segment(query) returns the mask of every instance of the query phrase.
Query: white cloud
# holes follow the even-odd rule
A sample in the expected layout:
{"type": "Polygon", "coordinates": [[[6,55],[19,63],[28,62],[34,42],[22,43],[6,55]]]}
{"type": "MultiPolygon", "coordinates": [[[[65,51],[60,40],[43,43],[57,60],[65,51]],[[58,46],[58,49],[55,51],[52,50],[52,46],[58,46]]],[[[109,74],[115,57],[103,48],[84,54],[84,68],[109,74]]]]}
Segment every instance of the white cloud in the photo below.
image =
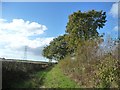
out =
{"type": "Polygon", "coordinates": [[[28,46],[33,48],[42,47],[49,44],[50,41],[52,41],[53,37],[49,38],[36,38],[35,40],[29,41],[29,42],[28,46]]]}
{"type": "Polygon", "coordinates": [[[111,8],[110,10],[110,14],[114,17],[118,17],[118,3],[114,3],[111,8]]]}
{"type": "Polygon", "coordinates": [[[119,28],[117,24],[113,29],[115,31],[120,31],[120,26],[119,28]]]}
{"type": "Polygon", "coordinates": [[[116,26],[112,29],[115,31],[118,31],[118,26],[116,26]]]}
{"type": "MultiPolygon", "coordinates": [[[[38,24],[40,23],[32,22],[30,24],[30,21],[25,21],[22,19],[13,19],[12,22],[8,23],[7,24],[6,20],[2,19],[0,19],[0,30],[4,31],[4,33],[19,34],[23,36],[31,36],[37,34],[43,34],[46,29],[47,31],[47,27],[44,25],[38,24]]],[[[0,34],[2,34],[1,32],[0,34]]]]}
{"type": "MultiPolygon", "coordinates": [[[[25,21],[22,19],[14,19],[10,22],[6,22],[8,21],[4,19],[0,19],[0,49],[1,51],[0,56],[13,57],[15,57],[15,51],[16,53],[16,55],[20,55],[18,54],[17,53],[21,52],[19,51],[18,50],[22,48],[23,49],[22,52],[24,52],[24,51],[23,47],[25,46],[29,46],[27,47],[31,48],[31,52],[29,49],[29,53],[33,53],[33,54],[37,52],[40,52],[36,50],[41,50],[44,46],[49,44],[49,43],[53,38],[54,37],[42,38],[37,37],[36,39],[34,36],[43,34],[46,29],[47,31],[47,27],[44,25],[42,25],[36,22],[25,21]],[[30,37],[34,37],[33,39],[30,39],[30,37]],[[37,49],[38,48],[40,49],[37,49]]],[[[35,56],[33,55],[32,55],[33,57],[35,56]]],[[[18,57],[19,59],[19,56],[18,57]]]]}

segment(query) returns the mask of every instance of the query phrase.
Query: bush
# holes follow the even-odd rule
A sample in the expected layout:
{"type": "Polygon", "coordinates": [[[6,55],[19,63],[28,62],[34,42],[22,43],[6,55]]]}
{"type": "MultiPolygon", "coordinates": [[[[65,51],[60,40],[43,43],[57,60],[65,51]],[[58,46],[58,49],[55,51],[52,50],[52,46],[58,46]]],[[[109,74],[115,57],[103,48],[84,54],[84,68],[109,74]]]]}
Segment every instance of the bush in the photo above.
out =
{"type": "Polygon", "coordinates": [[[80,44],[79,45],[77,50],[74,56],[71,57],[70,55],[65,58],[60,62],[61,66],[62,69],[65,74],[68,75],[83,87],[91,87],[108,88],[115,88],[120,87],[120,81],[119,79],[120,77],[119,72],[120,74],[119,66],[119,62],[117,56],[118,58],[118,47],[115,49],[111,49],[110,53],[107,53],[103,51],[106,49],[102,49],[101,51],[103,52],[100,52],[100,47],[99,49],[98,42],[91,40],[87,41],[85,41],[80,44]],[[71,58],[75,57],[74,58],[74,59],[71,58]]]}

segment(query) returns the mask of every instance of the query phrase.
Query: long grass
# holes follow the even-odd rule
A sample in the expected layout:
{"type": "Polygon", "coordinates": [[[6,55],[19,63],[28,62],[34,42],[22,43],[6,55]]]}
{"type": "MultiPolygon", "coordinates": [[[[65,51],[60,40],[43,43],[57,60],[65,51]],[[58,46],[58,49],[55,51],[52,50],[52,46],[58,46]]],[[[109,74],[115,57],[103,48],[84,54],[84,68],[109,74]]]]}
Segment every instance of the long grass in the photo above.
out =
{"type": "Polygon", "coordinates": [[[2,64],[2,88],[12,88],[17,87],[15,84],[22,82],[31,78],[32,76],[31,75],[39,71],[41,71],[47,67],[47,65],[42,65],[42,63],[40,64],[31,63],[19,62],[13,61],[7,62],[9,61],[3,61],[2,64]]]}

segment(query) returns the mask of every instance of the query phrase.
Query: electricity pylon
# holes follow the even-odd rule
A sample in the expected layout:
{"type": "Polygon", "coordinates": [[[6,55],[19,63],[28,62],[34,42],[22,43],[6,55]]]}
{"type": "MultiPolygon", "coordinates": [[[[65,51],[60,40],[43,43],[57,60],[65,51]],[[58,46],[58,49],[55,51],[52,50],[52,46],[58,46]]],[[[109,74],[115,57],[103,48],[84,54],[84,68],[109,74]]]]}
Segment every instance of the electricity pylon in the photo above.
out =
{"type": "Polygon", "coordinates": [[[25,46],[24,53],[24,55],[23,60],[27,60],[27,46],[25,46]]]}

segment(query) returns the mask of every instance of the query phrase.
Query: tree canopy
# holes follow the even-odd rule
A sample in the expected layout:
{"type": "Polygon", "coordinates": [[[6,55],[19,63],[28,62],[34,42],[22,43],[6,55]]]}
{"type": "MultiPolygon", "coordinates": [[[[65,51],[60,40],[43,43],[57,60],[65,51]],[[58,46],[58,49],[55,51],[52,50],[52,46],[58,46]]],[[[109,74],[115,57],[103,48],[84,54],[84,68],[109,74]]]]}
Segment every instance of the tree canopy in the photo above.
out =
{"type": "Polygon", "coordinates": [[[52,40],[54,41],[50,42],[50,45],[45,47],[43,50],[43,56],[45,56],[45,57],[50,59],[59,60],[63,58],[68,54],[74,53],[74,52],[77,48],[81,41],[86,40],[87,40],[100,37],[98,32],[97,29],[103,28],[104,25],[105,27],[106,17],[106,12],[100,11],[90,10],[92,11],[84,12],[80,12],[82,11],[75,12],[69,16],[69,20],[66,27],[66,33],[62,36],[60,36],[52,40]]]}
{"type": "Polygon", "coordinates": [[[65,40],[65,36],[67,35],[62,35],[64,36],[60,36],[56,38],[55,37],[51,43],[50,41],[50,45],[44,48],[43,51],[43,56],[44,56],[50,59],[54,59],[55,60],[64,58],[67,52],[67,42],[65,40]]]}

